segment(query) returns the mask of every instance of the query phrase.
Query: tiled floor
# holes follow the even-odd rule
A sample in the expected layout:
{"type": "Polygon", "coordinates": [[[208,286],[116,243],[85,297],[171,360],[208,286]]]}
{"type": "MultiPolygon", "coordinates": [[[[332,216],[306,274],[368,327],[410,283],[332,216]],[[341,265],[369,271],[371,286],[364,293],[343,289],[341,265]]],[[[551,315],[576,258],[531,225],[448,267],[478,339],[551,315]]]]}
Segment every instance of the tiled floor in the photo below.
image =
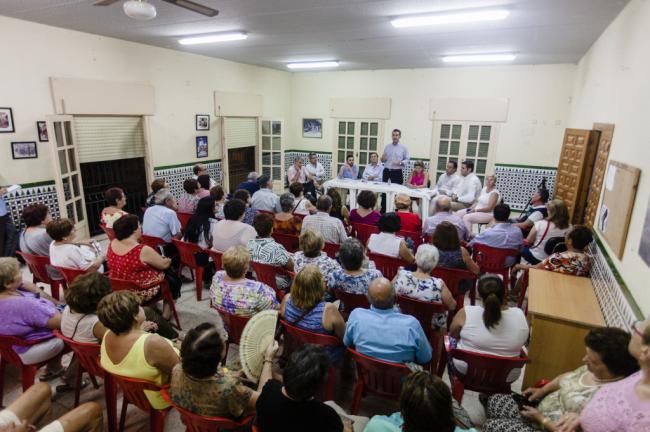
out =
{"type": "MultiPolygon", "coordinates": [[[[218,315],[209,308],[209,297],[205,290],[202,302],[196,302],[194,283],[184,283],[182,290],[182,296],[176,304],[184,331],[204,322],[220,322],[218,315]]],[[[362,401],[359,415],[367,416],[391,413],[398,409],[397,401],[386,400],[370,396],[362,401]]],[[[348,373],[344,378],[339,377],[339,382],[335,399],[338,404],[345,409],[349,409],[354,381],[348,373]]],[[[484,411],[478,400],[478,395],[473,392],[466,392],[463,401],[463,405],[470,415],[475,424],[480,425],[484,420],[484,411]]],[[[21,394],[21,389],[17,371],[12,367],[8,367],[6,375],[4,404],[9,403],[21,394]]],[[[129,405],[126,426],[127,431],[141,431],[148,430],[148,418],[141,410],[129,405]]],[[[73,407],[74,399],[73,392],[54,396],[53,403],[53,413],[56,418],[73,407]]],[[[95,401],[104,405],[103,388],[95,389],[90,386],[82,391],[81,401],[95,401]]],[[[177,412],[171,410],[166,422],[166,431],[177,431],[184,430],[177,412]]],[[[230,349],[227,365],[232,366],[237,363],[238,350],[230,349]]],[[[29,272],[25,268],[24,272],[26,280],[32,280],[29,272]]],[[[521,380],[512,387],[517,391],[521,388],[521,380]]],[[[121,397],[118,401],[118,412],[121,407],[121,397]]],[[[56,386],[60,382],[52,381],[52,387],[56,386]]],[[[443,379],[448,382],[446,373],[443,379]]]]}

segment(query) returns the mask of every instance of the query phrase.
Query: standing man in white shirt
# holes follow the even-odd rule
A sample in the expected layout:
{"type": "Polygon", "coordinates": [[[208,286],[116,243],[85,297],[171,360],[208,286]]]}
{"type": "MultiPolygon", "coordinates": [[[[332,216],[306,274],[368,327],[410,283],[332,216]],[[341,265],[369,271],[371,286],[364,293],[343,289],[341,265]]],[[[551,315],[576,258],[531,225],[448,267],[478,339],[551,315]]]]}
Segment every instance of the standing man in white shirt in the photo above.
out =
{"type": "Polygon", "coordinates": [[[461,165],[461,175],[462,177],[457,187],[451,195],[452,201],[451,206],[453,211],[464,209],[470,207],[476,200],[481,192],[482,186],[479,178],[474,173],[474,163],[470,160],[464,160],[461,165]]]}
{"type": "Polygon", "coordinates": [[[325,178],[325,172],[324,168],[321,163],[317,159],[317,154],[313,152],[309,153],[309,158],[308,162],[305,167],[308,175],[308,179],[307,183],[303,186],[305,195],[311,194],[315,200],[316,197],[316,190],[320,190],[322,182],[325,178]]]}
{"type": "Polygon", "coordinates": [[[382,180],[383,176],[384,167],[382,163],[379,163],[379,157],[377,152],[371,152],[370,155],[370,163],[365,166],[362,177],[364,180],[373,181],[378,181],[382,180]]]}
{"type": "MultiPolygon", "coordinates": [[[[381,161],[384,162],[384,167],[382,175],[382,181],[386,182],[390,179],[391,183],[403,184],[404,180],[403,175],[403,168],[409,160],[409,155],[407,147],[400,142],[401,136],[401,131],[395,128],[392,132],[392,142],[385,146],[381,161]]],[[[382,206],[382,213],[384,213],[386,209],[386,195],[383,193],[382,206]]]]}

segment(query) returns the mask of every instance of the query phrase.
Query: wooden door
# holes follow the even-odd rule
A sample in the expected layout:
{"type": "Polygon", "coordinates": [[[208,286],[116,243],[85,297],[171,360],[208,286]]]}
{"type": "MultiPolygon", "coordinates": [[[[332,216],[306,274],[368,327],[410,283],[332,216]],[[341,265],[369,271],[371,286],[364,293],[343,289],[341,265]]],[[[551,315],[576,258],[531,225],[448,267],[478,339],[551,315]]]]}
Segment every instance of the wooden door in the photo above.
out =
{"type": "Polygon", "coordinates": [[[614,124],[600,123],[594,123],[593,128],[595,130],[600,131],[600,138],[598,142],[598,148],[591,178],[591,183],[589,189],[587,200],[587,204],[585,212],[584,223],[591,229],[595,222],[599,203],[602,191],[603,182],[605,175],[614,129],[614,124]]]}
{"type": "Polygon", "coordinates": [[[60,213],[62,217],[67,218],[73,221],[79,239],[88,238],[89,234],[85,204],[84,193],[80,170],[77,146],[75,142],[74,125],[74,118],[69,115],[47,116],[47,129],[50,133],[51,162],[55,173],[55,182],[60,213]]]}
{"type": "Polygon", "coordinates": [[[566,129],[556,179],[555,197],[564,200],[569,210],[570,219],[573,224],[582,223],[595,155],[598,132],[589,130],[575,129],[566,129]]]}
{"type": "Polygon", "coordinates": [[[247,147],[232,149],[228,149],[229,184],[231,185],[230,191],[234,193],[236,188],[241,182],[246,181],[248,175],[251,171],[255,171],[255,151],[256,147],[253,146],[247,147]]]}

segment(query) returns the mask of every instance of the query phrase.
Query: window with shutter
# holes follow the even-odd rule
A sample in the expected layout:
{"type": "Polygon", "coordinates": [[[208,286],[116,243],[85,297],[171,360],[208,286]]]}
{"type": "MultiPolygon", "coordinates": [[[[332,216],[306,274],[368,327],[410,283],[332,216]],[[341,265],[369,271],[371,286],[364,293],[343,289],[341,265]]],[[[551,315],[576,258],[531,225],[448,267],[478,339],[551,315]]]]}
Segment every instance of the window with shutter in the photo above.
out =
{"type": "Polygon", "coordinates": [[[142,116],[108,116],[104,117],[96,116],[74,116],[76,140],[80,163],[85,163],[145,157],[145,145],[142,116]]]}

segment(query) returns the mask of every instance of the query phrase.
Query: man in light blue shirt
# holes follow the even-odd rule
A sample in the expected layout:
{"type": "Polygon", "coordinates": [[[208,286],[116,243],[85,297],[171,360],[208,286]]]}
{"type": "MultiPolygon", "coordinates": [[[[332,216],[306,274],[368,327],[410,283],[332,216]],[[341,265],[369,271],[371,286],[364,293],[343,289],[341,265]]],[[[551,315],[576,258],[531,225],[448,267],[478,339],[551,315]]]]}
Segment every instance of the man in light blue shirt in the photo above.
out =
{"type": "Polygon", "coordinates": [[[358,308],[352,311],[348,320],[343,342],[347,346],[352,347],[360,353],[380,360],[397,363],[414,362],[420,364],[427,364],[432,359],[432,349],[418,320],[412,316],[403,314],[394,309],[395,297],[395,291],[390,281],[385,278],[377,278],[370,283],[368,290],[368,298],[371,304],[371,309],[358,308]]]}
{"type": "Polygon", "coordinates": [[[452,223],[455,227],[458,233],[460,242],[469,240],[469,233],[466,226],[461,218],[453,213],[451,213],[451,202],[449,197],[442,195],[435,200],[435,214],[425,220],[423,231],[425,234],[432,235],[436,228],[439,224],[446,221],[452,223]]]}
{"type": "Polygon", "coordinates": [[[281,212],[281,209],[279,197],[273,192],[273,182],[268,175],[262,175],[258,180],[260,187],[260,189],[252,195],[251,207],[256,210],[260,210],[272,212],[281,212]]]}
{"type": "Polygon", "coordinates": [[[176,213],[176,200],[169,190],[170,189],[162,188],[154,196],[154,205],[146,210],[143,220],[142,229],[142,234],[150,236],[158,237],[171,244],[172,238],[181,239],[181,225],[176,213]]]}
{"type": "MultiPolygon", "coordinates": [[[[523,236],[520,228],[516,225],[509,222],[510,208],[507,204],[499,204],[493,209],[493,214],[496,224],[490,228],[486,229],[480,233],[469,243],[470,247],[477,243],[485,245],[490,247],[504,249],[513,249],[520,250],[523,243],[523,236]]],[[[509,256],[505,263],[508,266],[512,265],[517,258],[509,256]]]]}
{"type": "Polygon", "coordinates": [[[384,167],[382,163],[379,163],[379,156],[375,151],[370,154],[370,163],[365,167],[362,178],[365,180],[374,181],[381,181],[383,177],[383,173],[384,167]]]}
{"type": "Polygon", "coordinates": [[[345,179],[357,179],[358,177],[359,169],[358,165],[354,165],[354,156],[351,154],[346,157],[346,161],[341,167],[339,173],[338,178],[345,179]]]}

